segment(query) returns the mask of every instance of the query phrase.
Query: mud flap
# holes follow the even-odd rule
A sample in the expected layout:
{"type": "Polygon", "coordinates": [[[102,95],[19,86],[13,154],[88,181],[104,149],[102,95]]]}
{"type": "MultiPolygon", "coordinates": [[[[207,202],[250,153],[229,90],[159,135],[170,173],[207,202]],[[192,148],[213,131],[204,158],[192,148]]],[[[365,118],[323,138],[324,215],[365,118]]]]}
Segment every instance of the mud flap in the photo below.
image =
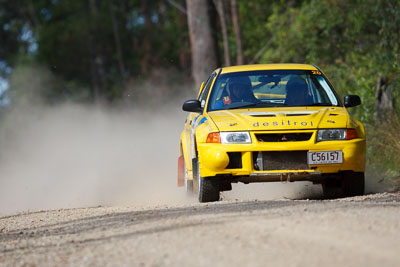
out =
{"type": "Polygon", "coordinates": [[[185,185],[184,176],[185,178],[184,169],[184,160],[183,156],[180,156],[178,159],[178,181],[177,183],[178,187],[182,187],[185,185]]]}

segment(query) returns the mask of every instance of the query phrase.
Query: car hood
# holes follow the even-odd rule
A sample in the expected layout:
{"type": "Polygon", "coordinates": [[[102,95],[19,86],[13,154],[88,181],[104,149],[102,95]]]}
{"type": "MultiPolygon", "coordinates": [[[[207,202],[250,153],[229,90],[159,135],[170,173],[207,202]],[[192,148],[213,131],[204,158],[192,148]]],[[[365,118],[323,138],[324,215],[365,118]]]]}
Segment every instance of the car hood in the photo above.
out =
{"type": "Polygon", "coordinates": [[[239,131],[268,130],[302,130],[322,128],[346,128],[349,120],[349,116],[347,110],[341,107],[294,107],[281,109],[283,108],[243,109],[213,111],[209,113],[210,118],[212,119],[220,131],[239,131]]]}

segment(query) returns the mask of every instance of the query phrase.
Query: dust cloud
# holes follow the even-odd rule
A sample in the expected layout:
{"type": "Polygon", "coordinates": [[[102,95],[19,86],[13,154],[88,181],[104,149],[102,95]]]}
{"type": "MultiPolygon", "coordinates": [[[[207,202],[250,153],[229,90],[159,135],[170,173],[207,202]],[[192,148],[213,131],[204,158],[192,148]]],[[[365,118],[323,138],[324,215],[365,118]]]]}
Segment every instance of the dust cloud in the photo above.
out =
{"type": "Polygon", "coordinates": [[[146,205],[180,203],[190,201],[182,189],[177,187],[177,159],[179,152],[179,136],[184,124],[185,116],[179,105],[150,112],[149,110],[106,110],[98,107],[67,104],[57,107],[27,107],[15,109],[9,112],[0,124],[0,213],[15,211],[123,204],[128,205],[146,205]]]}

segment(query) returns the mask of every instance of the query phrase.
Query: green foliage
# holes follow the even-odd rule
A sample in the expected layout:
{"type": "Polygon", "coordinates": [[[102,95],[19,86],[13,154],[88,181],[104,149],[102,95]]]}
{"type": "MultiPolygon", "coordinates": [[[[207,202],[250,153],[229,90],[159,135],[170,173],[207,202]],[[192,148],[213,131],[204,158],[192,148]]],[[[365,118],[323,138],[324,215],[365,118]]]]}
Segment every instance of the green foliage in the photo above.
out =
{"type": "MultiPolygon", "coordinates": [[[[247,61],[251,61],[256,55],[263,47],[264,45],[268,43],[271,37],[271,32],[267,28],[265,24],[271,14],[272,10],[271,5],[267,4],[265,0],[258,0],[254,1],[238,1],[238,5],[240,17],[240,21],[242,33],[244,44],[244,54],[247,59],[247,61]]],[[[233,44],[235,43],[232,35],[232,39],[230,43],[234,46],[230,49],[235,53],[236,48],[233,44]]]]}
{"type": "Polygon", "coordinates": [[[2,26],[0,30],[0,64],[3,60],[9,66],[14,67],[38,64],[52,73],[60,85],[55,89],[51,86],[46,94],[51,102],[58,98],[76,98],[82,97],[92,99],[98,97],[111,101],[121,98],[131,81],[143,75],[147,76],[161,68],[174,67],[189,74],[187,66],[190,57],[189,44],[186,21],[186,16],[177,9],[167,6],[167,2],[129,0],[121,1],[85,0],[81,1],[27,0],[10,1],[0,0],[0,21],[2,26]],[[22,37],[28,33],[33,37],[24,41],[22,37]],[[87,88],[92,88],[87,95],[87,88]],[[28,47],[33,44],[35,49],[28,47]]]}

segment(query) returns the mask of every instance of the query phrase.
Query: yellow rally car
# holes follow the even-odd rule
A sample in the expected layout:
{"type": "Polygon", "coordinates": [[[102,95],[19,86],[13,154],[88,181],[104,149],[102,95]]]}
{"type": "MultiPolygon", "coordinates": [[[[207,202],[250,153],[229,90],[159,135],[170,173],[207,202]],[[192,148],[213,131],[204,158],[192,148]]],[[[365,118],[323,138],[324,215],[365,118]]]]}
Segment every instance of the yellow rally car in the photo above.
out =
{"type": "Polygon", "coordinates": [[[182,109],[189,112],[180,140],[180,156],[178,160],[178,186],[186,186],[187,191],[198,193],[199,202],[217,201],[220,197],[220,192],[232,189],[231,183],[241,182],[246,183],[284,181],[309,181],[322,185],[324,194],[328,197],[349,196],[364,194],[365,150],[365,131],[363,125],[349,114],[347,108],[362,104],[358,95],[346,95],[342,104],[332,85],[320,69],[312,65],[296,64],[269,64],[267,65],[249,65],[220,68],[214,71],[206,82],[202,84],[197,99],[185,101],[182,109]]]}

